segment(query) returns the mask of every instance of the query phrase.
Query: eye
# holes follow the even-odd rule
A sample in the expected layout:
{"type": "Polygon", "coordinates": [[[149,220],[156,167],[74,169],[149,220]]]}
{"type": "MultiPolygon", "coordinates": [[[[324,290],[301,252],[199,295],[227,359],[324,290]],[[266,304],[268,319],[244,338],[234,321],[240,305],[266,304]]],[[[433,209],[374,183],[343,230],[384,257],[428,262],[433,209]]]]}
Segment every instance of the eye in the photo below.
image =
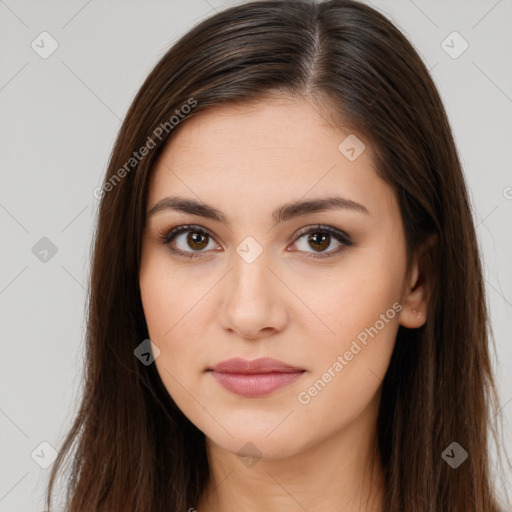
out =
{"type": "Polygon", "coordinates": [[[180,257],[191,259],[200,256],[202,252],[206,252],[206,249],[219,249],[220,245],[216,244],[210,234],[202,228],[192,225],[183,225],[172,229],[166,233],[161,238],[161,242],[168,247],[170,251],[180,257]]]}
{"type": "MultiPolygon", "coordinates": [[[[337,254],[346,247],[352,245],[352,241],[348,235],[342,231],[326,226],[317,225],[312,227],[304,228],[298,232],[299,237],[295,243],[298,247],[300,252],[308,253],[307,258],[324,258],[331,257],[337,254]],[[335,246],[335,250],[326,250],[333,245],[335,246]],[[310,252],[308,249],[314,249],[310,252]]],[[[160,235],[160,239],[163,244],[167,246],[172,253],[179,257],[190,259],[197,257],[208,250],[220,250],[222,249],[214,240],[207,230],[198,226],[192,225],[181,225],[166,232],[160,235]]]]}
{"type": "Polygon", "coordinates": [[[311,253],[306,257],[315,258],[324,258],[331,257],[337,254],[347,246],[351,246],[352,242],[349,236],[345,233],[336,229],[321,225],[302,229],[299,233],[299,238],[296,244],[302,252],[311,253]],[[326,250],[333,245],[335,246],[335,250],[326,250]],[[314,249],[312,254],[308,249],[314,249]],[[313,254],[315,252],[318,254],[313,254]]]}

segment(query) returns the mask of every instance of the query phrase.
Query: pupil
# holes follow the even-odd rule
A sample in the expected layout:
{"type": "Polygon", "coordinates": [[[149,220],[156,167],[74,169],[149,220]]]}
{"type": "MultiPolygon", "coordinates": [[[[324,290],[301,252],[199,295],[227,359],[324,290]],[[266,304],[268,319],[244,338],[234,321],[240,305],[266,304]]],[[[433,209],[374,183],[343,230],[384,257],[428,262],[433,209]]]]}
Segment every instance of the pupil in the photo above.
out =
{"type": "MultiPolygon", "coordinates": [[[[330,235],[326,234],[315,233],[309,237],[308,242],[313,242],[313,244],[317,246],[316,248],[321,250],[325,250],[329,245],[329,243],[330,235]]],[[[316,247],[311,246],[314,248],[316,247]]]]}
{"type": "Polygon", "coordinates": [[[197,232],[190,232],[187,238],[187,241],[192,248],[197,249],[201,249],[205,247],[204,243],[206,239],[204,235],[197,232]]]}

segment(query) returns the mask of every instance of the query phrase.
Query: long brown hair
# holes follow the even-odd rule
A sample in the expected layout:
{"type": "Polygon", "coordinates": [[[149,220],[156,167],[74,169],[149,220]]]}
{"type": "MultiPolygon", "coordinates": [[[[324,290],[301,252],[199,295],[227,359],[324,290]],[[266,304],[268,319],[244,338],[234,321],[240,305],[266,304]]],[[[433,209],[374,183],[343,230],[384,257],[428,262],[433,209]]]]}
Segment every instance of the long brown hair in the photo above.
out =
{"type": "Polygon", "coordinates": [[[385,473],[385,512],[497,512],[499,499],[494,485],[489,451],[490,431],[498,447],[497,398],[488,345],[492,338],[488,320],[479,251],[463,173],[443,104],[425,65],[407,39],[386,17],[367,5],[350,0],[324,1],[261,1],[230,8],[199,23],[168,50],[148,76],[129,109],[115,143],[101,192],[90,279],[83,392],[80,406],[51,471],[46,498],[49,511],[58,477],[67,467],[65,509],[70,512],[185,511],[196,505],[209,477],[204,435],[183,415],[165,389],[154,365],[143,365],[133,352],[149,336],[141,304],[138,275],[150,172],[165,143],[187,120],[209,107],[228,102],[252,102],[274,93],[309,98],[334,125],[363,134],[373,147],[376,172],[396,190],[405,227],[408,257],[434,233],[438,243],[429,250],[432,285],[428,322],[420,329],[399,328],[394,351],[384,382],[378,421],[378,446],[385,473]],[[455,441],[469,454],[467,460],[454,470],[441,455],[455,441]]]}

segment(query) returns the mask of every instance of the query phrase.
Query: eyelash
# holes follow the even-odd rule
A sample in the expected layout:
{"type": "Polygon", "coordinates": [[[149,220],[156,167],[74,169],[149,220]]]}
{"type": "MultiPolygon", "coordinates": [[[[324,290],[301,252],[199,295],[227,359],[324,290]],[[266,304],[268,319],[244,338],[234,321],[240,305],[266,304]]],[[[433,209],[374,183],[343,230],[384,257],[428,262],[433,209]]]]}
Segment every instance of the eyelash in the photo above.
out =
{"type": "MultiPolygon", "coordinates": [[[[308,253],[307,258],[318,259],[330,258],[336,255],[346,247],[354,245],[349,236],[344,232],[322,225],[316,225],[311,227],[300,229],[297,235],[297,240],[308,234],[320,233],[329,235],[342,244],[342,245],[335,250],[324,253],[308,253]]],[[[179,235],[186,232],[193,232],[202,234],[214,239],[212,235],[207,230],[196,225],[181,225],[163,233],[160,237],[160,242],[168,247],[171,252],[177,256],[185,259],[190,260],[201,256],[203,251],[197,251],[185,252],[171,248],[170,243],[179,235]]]]}

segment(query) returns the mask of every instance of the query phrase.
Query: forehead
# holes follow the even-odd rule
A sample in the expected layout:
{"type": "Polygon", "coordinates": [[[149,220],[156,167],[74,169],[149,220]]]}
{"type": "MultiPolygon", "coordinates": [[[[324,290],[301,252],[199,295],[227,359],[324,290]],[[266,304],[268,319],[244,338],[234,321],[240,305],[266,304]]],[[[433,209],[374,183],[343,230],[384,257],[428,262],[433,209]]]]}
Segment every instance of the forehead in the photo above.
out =
{"type": "Polygon", "coordinates": [[[239,204],[242,198],[244,206],[256,208],[269,202],[279,204],[304,197],[318,197],[335,192],[357,202],[366,203],[370,211],[374,203],[390,206],[392,190],[375,172],[370,144],[363,136],[354,134],[347,130],[336,129],[327,123],[314,105],[301,99],[277,97],[250,104],[228,104],[209,108],[186,120],[172,136],[156,163],[152,174],[148,202],[149,206],[166,195],[188,195],[222,208],[227,199],[231,204],[239,204]],[[343,152],[346,139],[353,145],[359,139],[358,153],[364,148],[356,159],[349,159],[343,152]]]}
{"type": "MultiPolygon", "coordinates": [[[[229,163],[245,157],[249,158],[255,154],[260,157],[252,163],[256,165],[268,157],[274,158],[278,157],[292,161],[306,158],[313,161],[319,161],[321,152],[328,151],[327,157],[333,154],[337,156],[339,143],[350,131],[335,129],[329,125],[321,115],[318,107],[300,98],[276,96],[247,104],[228,104],[211,107],[184,121],[177,132],[170,140],[165,151],[170,160],[176,163],[186,163],[202,155],[215,156],[215,162],[229,163]]],[[[369,147],[366,155],[369,160],[369,147]]]]}

